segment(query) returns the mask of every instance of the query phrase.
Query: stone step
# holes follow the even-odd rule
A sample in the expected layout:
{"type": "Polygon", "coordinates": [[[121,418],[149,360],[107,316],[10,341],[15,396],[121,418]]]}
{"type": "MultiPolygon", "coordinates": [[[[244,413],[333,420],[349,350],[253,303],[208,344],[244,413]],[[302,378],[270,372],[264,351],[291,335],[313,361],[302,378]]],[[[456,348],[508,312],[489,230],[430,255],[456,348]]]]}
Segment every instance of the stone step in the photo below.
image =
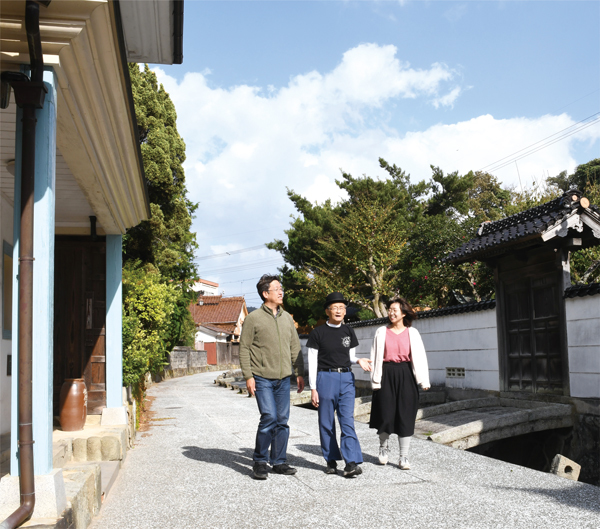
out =
{"type": "Polygon", "coordinates": [[[63,472],[67,505],[71,507],[74,526],[78,528],[84,528],[88,526],[100,510],[102,498],[101,483],[101,468],[99,463],[90,462],[88,463],[70,463],[65,466],[63,472]]]}
{"type": "Polygon", "coordinates": [[[19,526],[19,527],[24,528],[47,529],[75,529],[75,526],[72,517],[71,509],[66,509],[65,514],[58,519],[50,518],[43,518],[31,519],[19,526]]]}
{"type": "Polygon", "coordinates": [[[61,440],[53,443],[53,468],[62,468],[71,460],[72,456],[72,445],[66,440],[61,440]]]}
{"type": "Polygon", "coordinates": [[[126,454],[126,441],[123,436],[106,434],[99,436],[93,436],[86,438],[76,438],[72,440],[73,452],[73,460],[78,462],[91,461],[120,461],[124,459],[126,454]]]}
{"type": "Polygon", "coordinates": [[[120,461],[104,461],[100,463],[101,471],[101,488],[102,502],[106,499],[111,488],[115,481],[117,476],[120,469],[120,461]]]}

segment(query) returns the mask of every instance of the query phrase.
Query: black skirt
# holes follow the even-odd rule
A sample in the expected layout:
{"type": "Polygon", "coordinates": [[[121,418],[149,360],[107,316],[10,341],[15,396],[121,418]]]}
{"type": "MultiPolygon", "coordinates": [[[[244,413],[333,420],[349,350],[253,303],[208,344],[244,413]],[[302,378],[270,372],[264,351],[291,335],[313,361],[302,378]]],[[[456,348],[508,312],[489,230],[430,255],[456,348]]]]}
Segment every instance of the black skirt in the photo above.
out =
{"type": "Polygon", "coordinates": [[[419,393],[410,362],[383,362],[381,388],[373,392],[371,412],[369,427],[377,430],[377,434],[386,433],[390,434],[394,433],[401,437],[408,437],[413,435],[418,407],[419,393]]]}

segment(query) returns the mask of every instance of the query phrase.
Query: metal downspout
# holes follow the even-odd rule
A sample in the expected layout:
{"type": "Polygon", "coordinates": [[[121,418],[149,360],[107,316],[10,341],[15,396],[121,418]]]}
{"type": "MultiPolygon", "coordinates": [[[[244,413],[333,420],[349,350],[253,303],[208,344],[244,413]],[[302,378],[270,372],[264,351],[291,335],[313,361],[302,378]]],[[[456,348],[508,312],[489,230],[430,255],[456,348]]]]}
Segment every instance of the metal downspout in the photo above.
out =
{"type": "Polygon", "coordinates": [[[18,444],[20,499],[20,507],[0,524],[0,529],[14,529],[31,517],[35,506],[35,488],[33,450],[32,409],[32,344],[33,260],[35,156],[35,136],[36,124],[35,109],[43,107],[46,90],[43,83],[43,61],[41,39],[39,28],[39,2],[46,6],[51,2],[27,0],[25,18],[31,68],[31,80],[9,81],[14,90],[17,105],[23,109],[21,179],[21,219],[19,249],[19,282],[18,309],[19,313],[18,340],[19,363],[18,414],[19,423],[18,444]]]}

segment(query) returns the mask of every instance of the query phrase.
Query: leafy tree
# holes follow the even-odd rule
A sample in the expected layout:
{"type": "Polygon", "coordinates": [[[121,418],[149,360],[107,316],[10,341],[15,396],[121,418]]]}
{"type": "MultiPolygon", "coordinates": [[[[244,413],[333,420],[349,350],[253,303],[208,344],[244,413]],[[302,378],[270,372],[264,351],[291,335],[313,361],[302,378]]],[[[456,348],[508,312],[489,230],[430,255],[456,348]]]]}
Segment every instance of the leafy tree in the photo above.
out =
{"type": "MultiPolygon", "coordinates": [[[[299,213],[287,231],[288,244],[278,239],[267,245],[283,254],[286,264],[281,270],[286,296],[283,302],[299,323],[313,325],[324,315],[320,300],[330,291],[338,290],[363,309],[362,316],[368,316],[368,308],[378,317],[386,315],[383,305],[385,298],[398,293],[406,297],[416,306],[435,308],[457,303],[459,299],[483,300],[494,297],[493,271],[484,263],[476,261],[455,266],[441,262],[444,256],[475,236],[481,223],[499,220],[546,202],[563,194],[553,179],[519,191],[502,187],[495,176],[479,171],[461,175],[457,172],[445,174],[439,167],[432,166],[431,180],[411,184],[409,174],[380,158],[380,166],[388,175],[382,180],[366,176],[357,178],[345,172],[337,185],[347,193],[347,198],[338,203],[311,204],[306,198],[288,190],[288,195],[299,213]]],[[[592,203],[600,204],[600,185],[597,178],[598,159],[578,167],[573,175],[564,176],[565,185],[581,187],[592,203]],[[587,179],[585,186],[580,185],[584,175],[587,179]]],[[[592,248],[573,253],[571,269],[574,281],[591,281],[600,277],[600,248],[592,248]]]]}
{"type": "Polygon", "coordinates": [[[307,292],[309,299],[322,300],[329,292],[336,291],[343,293],[349,301],[364,309],[370,309],[379,317],[387,316],[384,299],[392,295],[397,276],[400,272],[395,266],[406,243],[403,231],[389,228],[397,222],[394,201],[384,205],[378,201],[359,198],[343,213],[338,212],[334,215],[331,232],[317,241],[316,247],[312,250],[315,256],[303,270],[310,288],[307,292]],[[335,259],[329,259],[334,254],[335,259]]]}
{"type": "Polygon", "coordinates": [[[505,210],[506,216],[513,215],[542,204],[552,200],[562,195],[562,191],[555,187],[549,185],[544,181],[535,187],[527,188],[519,191],[515,188],[511,189],[511,202],[507,205],[505,210]]]}
{"type": "Polygon", "coordinates": [[[164,277],[183,283],[196,278],[197,274],[192,254],[197,246],[194,233],[190,231],[193,215],[198,205],[188,200],[184,171],[182,165],[185,160],[185,144],[177,131],[175,107],[162,85],[158,87],[156,76],[146,64],[142,72],[137,64],[130,64],[129,68],[147,186],[151,210],[151,218],[130,229],[124,239],[125,260],[149,263],[155,266],[164,277]]]}
{"type": "MultiPolygon", "coordinates": [[[[424,181],[412,186],[408,175],[398,167],[380,159],[380,166],[388,173],[389,179],[381,180],[370,177],[356,178],[345,172],[336,184],[348,194],[348,199],[334,206],[329,200],[320,205],[313,203],[289,189],[288,196],[300,214],[293,219],[290,229],[286,231],[288,244],[278,239],[266,245],[280,252],[287,263],[280,270],[285,291],[284,306],[300,324],[315,325],[324,315],[321,296],[326,288],[334,289],[334,283],[331,277],[325,282],[326,263],[344,268],[349,274],[350,270],[345,256],[340,256],[341,248],[353,249],[356,241],[340,239],[345,231],[339,228],[345,224],[349,229],[354,221],[358,222],[357,210],[374,209],[376,203],[386,209],[387,232],[401,236],[409,230],[414,220],[423,214],[424,204],[418,199],[428,191],[428,186],[424,181]],[[352,220],[344,220],[349,216],[352,220]],[[316,287],[318,279],[320,287],[316,287]]],[[[376,280],[377,272],[369,279],[362,274],[362,280],[354,273],[350,281],[351,289],[345,290],[337,283],[338,289],[356,301],[359,306],[371,308],[375,313],[382,314],[382,301],[374,302],[376,297],[380,298],[391,273],[391,268],[376,280]],[[371,290],[375,284],[376,292],[371,290]],[[374,303],[379,307],[375,311],[374,303]]],[[[361,241],[364,247],[376,241],[361,241]]],[[[358,270],[366,270],[369,266],[364,266],[358,270]]],[[[379,217],[375,216],[373,222],[377,222],[379,217]]]]}
{"type": "Polygon", "coordinates": [[[427,214],[432,216],[436,215],[453,216],[457,214],[467,214],[469,207],[468,201],[469,195],[469,191],[473,186],[475,178],[471,172],[464,176],[460,176],[457,171],[445,175],[441,169],[432,165],[431,187],[433,195],[429,200],[427,208],[427,214]]]}
{"type": "MultiPolygon", "coordinates": [[[[600,281],[600,246],[597,246],[572,252],[571,257],[571,280],[575,283],[580,283],[587,284],[600,281]]],[[[600,181],[589,182],[585,187],[585,195],[593,205],[600,206],[600,181]]]]}
{"type": "Polygon", "coordinates": [[[502,188],[495,177],[483,172],[469,173],[462,176],[455,172],[445,175],[440,168],[432,166],[432,193],[427,202],[426,214],[417,220],[411,232],[407,247],[398,266],[404,271],[396,289],[416,305],[435,308],[455,303],[458,295],[477,301],[492,298],[494,291],[493,272],[484,263],[474,262],[453,266],[442,262],[443,257],[474,236],[481,222],[500,219],[510,199],[510,193],[502,188]]]}
{"type": "Polygon", "coordinates": [[[188,308],[193,292],[188,288],[197,276],[193,253],[196,247],[195,233],[190,232],[193,214],[198,205],[188,201],[183,164],[185,157],[185,144],[177,131],[175,106],[162,86],[158,86],[156,76],[146,64],[142,72],[137,64],[129,64],[129,70],[147,187],[150,203],[150,219],[128,230],[123,240],[124,261],[123,278],[123,330],[124,352],[123,378],[126,385],[132,385],[140,402],[144,389],[144,377],[147,372],[156,373],[163,367],[165,356],[176,345],[193,345],[195,326],[188,308]]]}
{"type": "Polygon", "coordinates": [[[475,220],[478,225],[482,222],[499,220],[506,216],[507,208],[511,201],[512,195],[509,190],[502,188],[496,177],[488,173],[478,171],[473,174],[472,186],[467,191],[468,195],[467,204],[470,214],[475,220]]]}
{"type": "Polygon", "coordinates": [[[143,265],[139,262],[127,262],[123,270],[123,379],[125,385],[132,385],[138,392],[143,391],[145,373],[158,373],[164,365],[164,355],[175,345],[168,340],[173,337],[173,313],[175,312],[179,295],[175,286],[165,283],[156,269],[151,265],[143,265]]]}
{"type": "Polygon", "coordinates": [[[573,174],[567,176],[567,171],[564,171],[555,177],[548,178],[547,183],[554,186],[562,190],[563,192],[573,188],[577,188],[585,194],[589,188],[600,184],[600,158],[596,158],[584,164],[579,165],[573,174]]]}

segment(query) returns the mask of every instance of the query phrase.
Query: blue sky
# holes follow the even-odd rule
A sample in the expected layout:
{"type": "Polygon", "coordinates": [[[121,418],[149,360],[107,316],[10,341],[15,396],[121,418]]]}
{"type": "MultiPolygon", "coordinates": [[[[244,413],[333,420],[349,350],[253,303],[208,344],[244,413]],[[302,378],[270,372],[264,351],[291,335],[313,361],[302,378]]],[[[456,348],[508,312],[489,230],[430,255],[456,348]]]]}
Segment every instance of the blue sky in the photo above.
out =
{"type": "MultiPolygon", "coordinates": [[[[429,164],[439,165],[444,171],[480,169],[553,134],[600,112],[600,1],[471,1],[465,2],[381,1],[185,1],[184,65],[153,67],[177,106],[179,130],[187,144],[186,176],[191,199],[200,203],[194,227],[198,235],[199,257],[248,248],[285,236],[293,210],[286,196],[286,186],[316,201],[341,198],[334,182],[341,168],[356,175],[384,176],[376,163],[379,155],[407,170],[414,181],[430,178],[429,164]]],[[[600,126],[596,123],[546,148],[492,172],[507,185],[527,185],[600,156],[600,126]]],[[[248,304],[258,304],[254,286],[261,273],[276,271],[278,254],[265,249],[199,261],[201,277],[219,282],[227,295],[247,294],[248,304]]]]}

